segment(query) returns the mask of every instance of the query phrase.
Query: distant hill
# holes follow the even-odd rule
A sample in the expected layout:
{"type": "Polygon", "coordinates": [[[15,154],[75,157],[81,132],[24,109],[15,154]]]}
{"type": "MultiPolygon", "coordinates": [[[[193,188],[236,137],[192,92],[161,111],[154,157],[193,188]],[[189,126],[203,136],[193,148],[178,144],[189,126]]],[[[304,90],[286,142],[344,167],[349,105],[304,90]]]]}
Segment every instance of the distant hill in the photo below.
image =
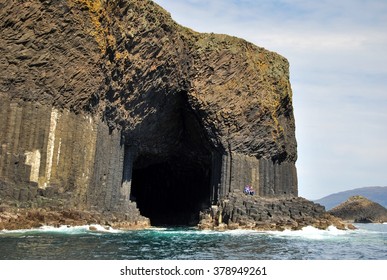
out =
{"type": "Polygon", "coordinates": [[[358,188],[346,191],[335,193],[314,201],[315,202],[325,206],[326,210],[329,210],[348,200],[351,196],[362,196],[368,198],[368,199],[380,204],[387,208],[387,187],[364,187],[362,188],[358,188]]]}

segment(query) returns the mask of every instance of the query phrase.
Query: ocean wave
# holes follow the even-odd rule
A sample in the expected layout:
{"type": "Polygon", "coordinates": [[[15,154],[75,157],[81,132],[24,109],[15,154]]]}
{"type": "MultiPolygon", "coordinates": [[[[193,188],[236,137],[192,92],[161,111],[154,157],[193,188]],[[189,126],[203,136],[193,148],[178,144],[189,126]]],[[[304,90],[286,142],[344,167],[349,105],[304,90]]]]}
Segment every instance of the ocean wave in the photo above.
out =
{"type": "Polygon", "coordinates": [[[91,225],[76,226],[72,226],[62,225],[58,227],[48,226],[44,226],[37,228],[28,229],[12,230],[0,230],[0,234],[23,234],[46,233],[50,233],[73,234],[96,233],[119,233],[123,231],[117,230],[110,227],[96,224],[89,224],[91,225]]]}
{"type": "Polygon", "coordinates": [[[296,237],[312,239],[321,239],[346,235],[351,232],[348,230],[340,230],[333,226],[329,226],[326,230],[322,230],[311,226],[307,226],[299,230],[295,230],[273,231],[249,230],[245,229],[241,229],[220,231],[208,231],[215,234],[236,235],[244,235],[261,234],[265,235],[266,234],[273,236],[284,237],[296,237]]]}
{"type": "Polygon", "coordinates": [[[329,226],[326,230],[319,229],[312,226],[307,226],[299,230],[286,230],[278,232],[279,231],[268,231],[269,234],[272,235],[280,237],[286,237],[303,238],[307,239],[320,240],[338,237],[339,236],[344,236],[352,233],[351,232],[350,230],[340,230],[333,226],[329,226]]]}
{"type": "Polygon", "coordinates": [[[151,228],[147,228],[146,230],[151,231],[156,231],[154,232],[161,231],[166,231],[170,229],[166,227],[149,227],[151,228]]]}
{"type": "Polygon", "coordinates": [[[176,234],[183,235],[193,235],[200,234],[204,235],[211,234],[217,234],[218,232],[211,230],[198,230],[197,228],[193,227],[186,227],[178,228],[170,227],[172,228],[164,227],[154,227],[144,230],[148,232],[153,232],[158,234],[167,235],[172,235],[176,234]]]}
{"type": "Polygon", "coordinates": [[[223,230],[201,230],[194,228],[156,228],[158,227],[147,229],[146,231],[150,231],[158,234],[165,235],[229,235],[234,236],[257,235],[269,235],[279,237],[293,237],[297,238],[318,239],[323,239],[340,236],[346,235],[350,233],[350,230],[340,230],[333,226],[328,227],[325,231],[311,226],[307,226],[300,230],[269,231],[252,230],[245,229],[223,230]]]}

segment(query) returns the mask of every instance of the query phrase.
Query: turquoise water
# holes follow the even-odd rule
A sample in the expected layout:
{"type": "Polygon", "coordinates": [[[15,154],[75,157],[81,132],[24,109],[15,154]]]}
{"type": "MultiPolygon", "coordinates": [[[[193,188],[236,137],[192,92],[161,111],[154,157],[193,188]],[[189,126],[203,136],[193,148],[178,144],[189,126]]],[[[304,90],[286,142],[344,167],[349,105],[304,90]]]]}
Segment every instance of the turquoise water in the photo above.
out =
{"type": "Polygon", "coordinates": [[[99,259],[106,260],[139,259],[173,259],[186,260],[197,259],[201,260],[210,259],[258,259],[291,260],[314,259],[320,260],[329,259],[376,259],[387,260],[387,224],[355,224],[359,229],[352,231],[340,231],[333,227],[326,230],[320,230],[310,227],[297,231],[273,232],[240,231],[242,230],[220,232],[212,231],[200,231],[193,228],[155,228],[137,231],[118,231],[99,227],[100,231],[90,231],[88,227],[66,227],[56,228],[44,227],[36,230],[0,231],[0,259],[53,259],[57,260],[72,259],[92,260],[99,259]]]}

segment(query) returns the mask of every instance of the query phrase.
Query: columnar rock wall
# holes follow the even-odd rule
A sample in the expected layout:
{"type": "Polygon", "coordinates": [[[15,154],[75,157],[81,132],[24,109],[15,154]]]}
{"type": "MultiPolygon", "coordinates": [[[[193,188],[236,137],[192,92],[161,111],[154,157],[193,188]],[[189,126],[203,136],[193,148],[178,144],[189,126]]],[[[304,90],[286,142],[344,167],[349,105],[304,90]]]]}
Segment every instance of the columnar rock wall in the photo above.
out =
{"type": "MultiPolygon", "coordinates": [[[[178,211],[190,205],[190,211],[196,212],[218,202],[248,184],[252,184],[260,197],[297,196],[297,179],[295,165],[297,151],[288,62],[284,57],[238,38],[225,35],[202,34],[181,26],[174,22],[168,13],[150,0],[69,0],[65,1],[7,0],[0,3],[0,121],[0,178],[3,182],[0,199],[11,196],[16,200],[30,200],[34,203],[37,194],[57,196],[63,205],[107,211],[133,208],[136,192],[143,207],[163,206],[158,197],[145,194],[142,190],[165,195],[178,211]],[[8,183],[15,191],[4,188],[8,183]],[[157,182],[156,178],[163,178],[162,182],[157,182]],[[131,195],[133,203],[128,202],[131,195]]],[[[157,214],[158,209],[146,209],[145,212],[157,214]]]]}
{"type": "Polygon", "coordinates": [[[258,159],[254,157],[233,152],[222,156],[222,160],[221,179],[219,192],[220,198],[224,198],[228,196],[231,191],[238,190],[243,190],[244,186],[251,185],[254,189],[257,195],[265,197],[297,196],[298,194],[296,169],[294,164],[288,162],[276,163],[271,160],[265,159],[258,159]]]}
{"type": "MultiPolygon", "coordinates": [[[[0,154],[0,180],[7,181],[21,185],[34,185],[40,189],[54,189],[58,194],[71,193],[69,204],[82,208],[95,206],[101,209],[114,209],[125,197],[121,190],[124,150],[121,140],[121,134],[117,131],[109,131],[107,125],[90,116],[72,113],[67,110],[59,110],[49,106],[28,102],[16,103],[6,98],[0,98],[0,126],[1,131],[0,138],[1,147],[0,154]]],[[[17,201],[18,195],[14,193],[14,197],[17,201]]]]}

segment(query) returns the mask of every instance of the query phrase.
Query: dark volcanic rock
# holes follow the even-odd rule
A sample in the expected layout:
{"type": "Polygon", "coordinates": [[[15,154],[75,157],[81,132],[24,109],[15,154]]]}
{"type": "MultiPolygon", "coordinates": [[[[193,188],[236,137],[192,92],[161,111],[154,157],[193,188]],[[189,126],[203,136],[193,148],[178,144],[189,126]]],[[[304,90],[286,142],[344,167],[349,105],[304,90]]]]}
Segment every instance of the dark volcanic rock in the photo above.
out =
{"type": "MultiPolygon", "coordinates": [[[[95,211],[99,213],[112,213],[117,217],[123,216],[121,227],[130,227],[133,220],[143,221],[141,215],[150,218],[152,224],[198,224],[200,210],[224,203],[248,183],[255,188],[257,196],[264,198],[284,198],[287,205],[298,193],[295,163],[297,156],[291,89],[289,79],[289,64],[284,57],[237,38],[225,35],[201,34],[176,24],[167,12],[149,0],[74,0],[62,1],[24,0],[4,0],[0,5],[0,132],[0,202],[15,207],[64,210],[95,211]]],[[[254,219],[276,221],[277,211],[265,215],[258,209],[243,208],[237,203],[233,209],[254,219]]],[[[237,215],[225,210],[232,222],[239,222],[237,215]]],[[[303,217],[313,208],[306,211],[301,211],[303,217]]],[[[291,215],[300,215],[298,210],[291,215]]]]}
{"type": "Polygon", "coordinates": [[[287,229],[298,230],[306,226],[313,226],[320,229],[325,229],[332,225],[340,229],[353,229],[352,225],[343,222],[339,219],[327,213],[324,207],[300,197],[296,197],[288,198],[284,197],[280,198],[268,198],[246,195],[240,191],[236,191],[229,195],[229,199],[225,199],[217,206],[213,206],[211,211],[203,212],[201,216],[202,220],[199,224],[199,228],[204,229],[214,229],[218,230],[233,229],[279,230],[283,230],[287,229]]]}
{"type": "MultiPolygon", "coordinates": [[[[134,219],[129,219],[121,214],[115,215],[111,213],[107,213],[92,211],[84,211],[76,209],[57,210],[53,210],[42,208],[24,209],[18,209],[2,206],[4,207],[0,207],[0,230],[6,229],[11,230],[35,228],[43,226],[49,226],[58,227],[62,225],[73,226],[77,226],[94,224],[98,224],[110,227],[124,229],[143,229],[149,227],[149,220],[143,217],[139,216],[134,219]]],[[[96,230],[95,226],[91,226],[88,230],[96,230]]]]}
{"type": "Polygon", "coordinates": [[[0,49],[2,58],[0,83],[2,95],[11,96],[14,101],[27,100],[69,109],[77,113],[84,112],[96,113],[107,122],[112,129],[118,128],[123,130],[128,143],[140,143],[140,150],[154,153],[154,145],[160,155],[180,148],[183,122],[197,122],[201,126],[208,145],[260,158],[269,158],[281,162],[288,160],[294,162],[296,158],[296,148],[291,91],[289,82],[288,63],[285,58],[237,38],[224,35],[200,34],[180,26],[173,22],[165,11],[150,1],[89,1],[85,0],[61,1],[22,1],[8,0],[2,4],[1,15],[2,19],[0,49]]]}
{"type": "Polygon", "coordinates": [[[361,223],[380,223],[387,222],[387,209],[379,204],[369,200],[367,198],[360,196],[353,196],[343,203],[329,211],[329,213],[344,220],[361,223]]]}

